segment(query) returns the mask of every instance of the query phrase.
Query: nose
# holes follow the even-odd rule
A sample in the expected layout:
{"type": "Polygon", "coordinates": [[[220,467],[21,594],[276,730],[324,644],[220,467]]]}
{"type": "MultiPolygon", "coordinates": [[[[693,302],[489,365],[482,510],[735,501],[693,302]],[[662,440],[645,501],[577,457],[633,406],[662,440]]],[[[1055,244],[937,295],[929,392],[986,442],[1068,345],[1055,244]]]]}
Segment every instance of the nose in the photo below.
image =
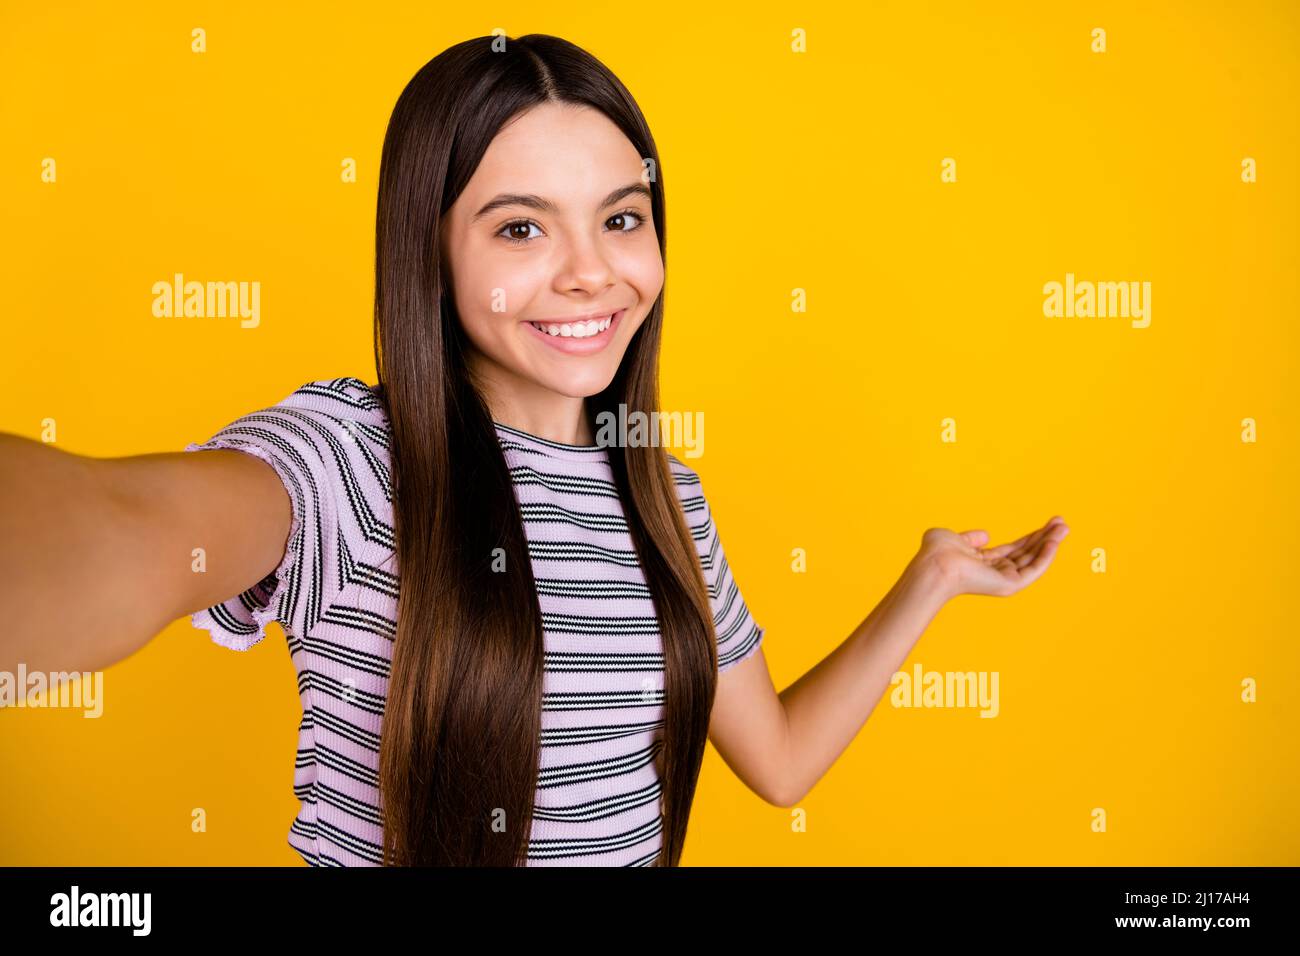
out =
{"type": "Polygon", "coordinates": [[[612,283],[614,275],[613,267],[599,243],[585,236],[572,238],[567,245],[562,267],[556,278],[556,282],[561,291],[583,291],[595,296],[612,283]]]}

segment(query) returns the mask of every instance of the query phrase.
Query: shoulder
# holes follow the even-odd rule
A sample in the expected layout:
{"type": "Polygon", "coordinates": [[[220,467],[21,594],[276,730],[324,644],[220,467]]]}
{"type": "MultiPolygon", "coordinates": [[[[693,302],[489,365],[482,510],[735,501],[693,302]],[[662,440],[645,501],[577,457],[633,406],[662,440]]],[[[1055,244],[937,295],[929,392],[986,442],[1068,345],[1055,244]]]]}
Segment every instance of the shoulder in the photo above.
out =
{"type": "Polygon", "coordinates": [[[387,428],[387,414],[378,386],[371,386],[357,378],[346,377],[332,379],[314,380],[302,384],[272,408],[298,410],[316,413],[341,420],[387,428]]]}
{"type": "Polygon", "coordinates": [[[702,495],[702,482],[698,473],[690,466],[686,464],[672,452],[667,452],[667,457],[669,464],[670,473],[681,495],[684,491],[692,495],[702,495]]]}
{"type": "Polygon", "coordinates": [[[702,480],[698,472],[669,451],[667,455],[671,474],[681,504],[689,525],[692,529],[705,528],[709,523],[709,505],[704,493],[702,480]]]}
{"type": "Polygon", "coordinates": [[[307,381],[275,403],[243,415],[228,423],[206,442],[189,444],[187,451],[209,448],[238,448],[271,462],[299,495],[318,499],[325,489],[342,484],[350,497],[391,499],[389,426],[385,406],[377,389],[354,377],[307,381]]]}
{"type": "Polygon", "coordinates": [[[382,492],[384,498],[391,498],[389,421],[381,390],[356,378],[345,377],[305,382],[267,411],[301,443],[310,444],[314,460],[355,490],[359,487],[382,492]]]}
{"type": "MultiPolygon", "coordinates": [[[[355,445],[360,441],[363,447],[386,453],[389,446],[389,425],[385,406],[377,389],[356,378],[345,377],[309,381],[300,385],[289,394],[273,404],[241,417],[222,430],[262,436],[268,439],[275,437],[311,447],[323,453],[342,444],[355,445]]],[[[326,459],[338,457],[326,454],[326,459]]]]}
{"type": "Polygon", "coordinates": [[[396,548],[392,522],[389,447],[385,409],[375,389],[355,377],[306,381],[279,401],[238,417],[203,443],[191,442],[184,450],[235,449],[265,460],[275,471],[288,493],[292,511],[288,540],[279,566],[252,589],[193,615],[195,624],[210,629],[216,642],[242,651],[263,639],[265,623],[276,619],[292,634],[306,635],[322,620],[347,585],[365,578],[395,592],[395,577],[380,570],[381,559],[396,548]]]}

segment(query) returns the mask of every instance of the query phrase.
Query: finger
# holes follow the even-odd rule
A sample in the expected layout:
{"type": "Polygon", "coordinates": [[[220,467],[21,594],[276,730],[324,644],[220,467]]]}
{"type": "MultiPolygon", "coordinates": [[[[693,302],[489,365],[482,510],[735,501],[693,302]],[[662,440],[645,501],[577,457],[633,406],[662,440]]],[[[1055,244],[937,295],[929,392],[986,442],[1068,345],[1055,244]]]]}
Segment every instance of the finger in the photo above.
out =
{"type": "Polygon", "coordinates": [[[1026,580],[1026,585],[1037,579],[1050,565],[1066,533],[1062,533],[1058,535],[1052,535],[1045,541],[1037,554],[1029,564],[1021,569],[1021,576],[1026,580]]]}
{"type": "Polygon", "coordinates": [[[1054,542],[1058,545],[1068,532],[1068,527],[1062,522],[1050,526],[1031,547],[1027,547],[1022,553],[1015,555],[1011,558],[1018,568],[1024,569],[1040,556],[1042,550],[1048,542],[1054,542]]]}
{"type": "Polygon", "coordinates": [[[1055,551],[1055,546],[1045,546],[1033,562],[1020,571],[1021,587],[1027,587],[1039,578],[1050,563],[1055,551]]]}
{"type": "Polygon", "coordinates": [[[995,560],[1004,557],[1013,553],[1023,546],[1033,532],[1031,532],[1012,542],[989,549],[982,553],[987,558],[995,560]]]}
{"type": "Polygon", "coordinates": [[[1064,521],[1055,515],[1046,525],[1027,536],[1029,539],[1027,543],[1017,550],[1012,552],[1008,557],[1015,562],[1018,567],[1024,567],[1036,556],[1043,541],[1057,529],[1064,527],[1064,521]]]}
{"type": "Polygon", "coordinates": [[[1059,516],[1054,516],[1049,522],[1040,528],[1030,532],[1010,543],[1002,545],[984,552],[985,556],[992,559],[1014,556],[1021,553],[1033,544],[1031,540],[1043,534],[1059,516]]]}
{"type": "Polygon", "coordinates": [[[970,545],[975,548],[981,548],[988,543],[989,535],[986,530],[980,529],[966,531],[961,533],[961,537],[970,545]]]}
{"type": "Polygon", "coordinates": [[[1041,552],[1041,542],[1036,546],[1027,548],[1015,555],[1008,557],[1022,573],[1036,558],[1041,552]]]}

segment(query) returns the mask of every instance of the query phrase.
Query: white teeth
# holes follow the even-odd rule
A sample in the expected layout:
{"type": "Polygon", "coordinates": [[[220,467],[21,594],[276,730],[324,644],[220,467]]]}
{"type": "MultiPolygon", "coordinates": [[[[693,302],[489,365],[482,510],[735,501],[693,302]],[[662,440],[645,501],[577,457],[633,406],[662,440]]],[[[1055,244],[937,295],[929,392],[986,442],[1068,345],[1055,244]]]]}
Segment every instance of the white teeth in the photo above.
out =
{"type": "Polygon", "coordinates": [[[592,320],[585,322],[543,325],[538,323],[530,323],[538,330],[553,336],[561,336],[577,338],[584,338],[596,335],[608,328],[612,321],[612,314],[599,320],[592,320]]]}

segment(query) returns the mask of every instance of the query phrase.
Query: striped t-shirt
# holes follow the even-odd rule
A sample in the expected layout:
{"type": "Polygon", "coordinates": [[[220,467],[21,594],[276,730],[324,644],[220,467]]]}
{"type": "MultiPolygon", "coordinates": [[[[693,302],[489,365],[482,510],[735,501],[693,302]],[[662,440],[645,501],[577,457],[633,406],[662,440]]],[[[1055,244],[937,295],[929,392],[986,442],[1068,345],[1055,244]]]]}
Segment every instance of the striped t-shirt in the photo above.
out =
{"type": "MultiPolygon", "coordinates": [[[[300,806],[287,840],[310,865],[379,866],[383,861],[378,769],[381,729],[396,621],[398,588],[387,417],[372,387],[354,377],[305,383],[278,404],[234,420],[207,442],[188,444],[186,451],[231,447],[270,462],[290,493],[293,515],[288,544],[280,566],[250,590],[191,616],[224,647],[243,651],[262,640],[268,620],[281,624],[296,669],[302,710],[293,782],[300,806]]],[[[494,423],[521,510],[542,618],[545,650],[539,772],[526,865],[641,866],[653,864],[661,846],[660,782],[654,760],[662,746],[664,669],[655,609],[629,533],[605,447],[561,444],[494,423]]],[[[714,613],[720,673],[754,653],[764,633],[752,618],[729,568],[697,473],[670,454],[671,470],[699,555],[714,613]]]]}

